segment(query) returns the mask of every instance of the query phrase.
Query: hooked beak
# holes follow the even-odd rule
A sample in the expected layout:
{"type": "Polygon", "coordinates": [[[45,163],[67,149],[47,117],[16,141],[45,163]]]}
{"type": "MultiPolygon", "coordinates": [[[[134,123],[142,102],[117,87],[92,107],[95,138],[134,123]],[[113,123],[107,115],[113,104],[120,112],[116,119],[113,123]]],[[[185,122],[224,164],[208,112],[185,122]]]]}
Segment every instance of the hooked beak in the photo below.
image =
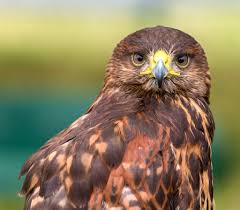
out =
{"type": "Polygon", "coordinates": [[[175,76],[179,76],[181,74],[179,73],[174,71],[171,64],[172,60],[171,56],[166,53],[166,52],[162,50],[158,50],[154,55],[150,57],[150,62],[148,67],[144,70],[139,73],[142,75],[147,75],[151,78],[152,77],[156,78],[159,88],[162,84],[164,79],[167,77],[175,76]]]}
{"type": "Polygon", "coordinates": [[[159,59],[159,60],[156,65],[152,71],[153,76],[157,79],[158,86],[161,87],[163,80],[163,79],[167,76],[168,72],[167,68],[166,68],[162,59],[159,59]]]}

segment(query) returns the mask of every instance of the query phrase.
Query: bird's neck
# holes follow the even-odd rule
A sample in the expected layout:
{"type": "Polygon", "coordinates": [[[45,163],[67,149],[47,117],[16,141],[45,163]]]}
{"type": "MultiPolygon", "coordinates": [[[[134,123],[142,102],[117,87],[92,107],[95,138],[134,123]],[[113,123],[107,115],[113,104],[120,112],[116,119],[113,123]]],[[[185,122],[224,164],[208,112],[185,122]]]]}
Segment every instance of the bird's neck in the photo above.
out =
{"type": "MultiPolygon", "coordinates": [[[[195,121],[200,123],[204,120],[205,124],[214,129],[214,125],[210,109],[209,110],[208,103],[202,98],[192,98],[180,95],[164,95],[152,94],[148,93],[143,95],[136,92],[135,93],[123,91],[121,88],[103,90],[87,112],[87,116],[89,116],[89,121],[91,121],[90,125],[87,121],[84,130],[88,130],[89,126],[93,127],[99,125],[103,127],[107,127],[114,124],[119,120],[129,117],[138,121],[139,120],[141,121],[138,116],[143,116],[147,119],[151,119],[151,122],[156,125],[164,123],[170,126],[180,126],[179,122],[183,122],[183,119],[190,118],[195,121]]],[[[208,129],[211,137],[213,134],[213,129],[208,129]]]]}
{"type": "Polygon", "coordinates": [[[89,109],[89,111],[93,110],[105,110],[105,107],[114,110],[118,110],[125,114],[135,112],[139,112],[143,111],[156,108],[160,105],[165,107],[174,106],[174,103],[180,100],[192,101],[198,104],[200,103],[208,106],[207,100],[203,97],[194,97],[185,95],[177,94],[165,94],[153,92],[146,92],[141,90],[137,87],[133,87],[126,89],[124,87],[112,88],[104,88],[95,101],[89,109]]]}

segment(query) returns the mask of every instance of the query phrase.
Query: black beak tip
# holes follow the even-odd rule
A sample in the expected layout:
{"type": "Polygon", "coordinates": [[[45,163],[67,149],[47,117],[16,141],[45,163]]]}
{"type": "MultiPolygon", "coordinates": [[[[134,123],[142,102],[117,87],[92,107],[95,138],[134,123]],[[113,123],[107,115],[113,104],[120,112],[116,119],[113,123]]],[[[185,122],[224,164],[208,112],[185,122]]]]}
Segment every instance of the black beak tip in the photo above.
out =
{"type": "Polygon", "coordinates": [[[164,78],[160,78],[156,79],[157,81],[158,87],[161,88],[163,83],[164,78]]]}

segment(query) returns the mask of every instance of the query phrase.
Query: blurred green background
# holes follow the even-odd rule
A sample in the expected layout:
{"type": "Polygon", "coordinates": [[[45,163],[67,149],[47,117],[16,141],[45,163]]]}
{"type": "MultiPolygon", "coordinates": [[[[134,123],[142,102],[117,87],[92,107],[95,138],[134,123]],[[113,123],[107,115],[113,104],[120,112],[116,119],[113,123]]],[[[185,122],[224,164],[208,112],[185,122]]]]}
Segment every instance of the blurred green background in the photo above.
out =
{"type": "Polygon", "coordinates": [[[148,26],[163,25],[178,28],[194,36],[203,46],[207,54],[212,75],[211,105],[216,121],[216,130],[213,147],[215,199],[218,210],[239,210],[238,204],[240,191],[240,144],[239,140],[240,130],[240,114],[239,110],[240,94],[240,3],[232,0],[223,2],[215,1],[180,1],[134,0],[112,1],[108,0],[98,1],[55,1],[8,0],[10,1],[0,1],[0,129],[0,210],[13,210],[21,209],[24,201],[16,196],[22,182],[17,179],[20,168],[26,158],[48,139],[67,126],[86,110],[100,90],[103,79],[105,66],[112,50],[119,41],[128,34],[141,28],[148,26]]]}

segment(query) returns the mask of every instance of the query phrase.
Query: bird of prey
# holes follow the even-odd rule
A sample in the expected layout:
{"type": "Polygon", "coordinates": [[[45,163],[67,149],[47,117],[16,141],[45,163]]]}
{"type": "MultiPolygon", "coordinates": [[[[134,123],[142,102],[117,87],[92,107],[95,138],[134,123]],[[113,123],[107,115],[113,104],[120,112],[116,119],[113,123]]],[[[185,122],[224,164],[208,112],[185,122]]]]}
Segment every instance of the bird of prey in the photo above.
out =
{"type": "Polygon", "coordinates": [[[161,26],[157,26],[140,30],[129,35],[116,46],[106,68],[106,73],[103,87],[99,95],[84,115],[79,118],[68,127],[51,139],[26,161],[20,172],[20,176],[26,175],[20,195],[25,196],[25,210],[81,210],[85,209],[122,210],[158,209],[163,210],[210,210],[214,209],[213,190],[212,161],[211,160],[212,152],[211,148],[214,130],[214,121],[209,106],[210,82],[210,74],[205,54],[199,43],[191,36],[179,30],[161,26]]]}

